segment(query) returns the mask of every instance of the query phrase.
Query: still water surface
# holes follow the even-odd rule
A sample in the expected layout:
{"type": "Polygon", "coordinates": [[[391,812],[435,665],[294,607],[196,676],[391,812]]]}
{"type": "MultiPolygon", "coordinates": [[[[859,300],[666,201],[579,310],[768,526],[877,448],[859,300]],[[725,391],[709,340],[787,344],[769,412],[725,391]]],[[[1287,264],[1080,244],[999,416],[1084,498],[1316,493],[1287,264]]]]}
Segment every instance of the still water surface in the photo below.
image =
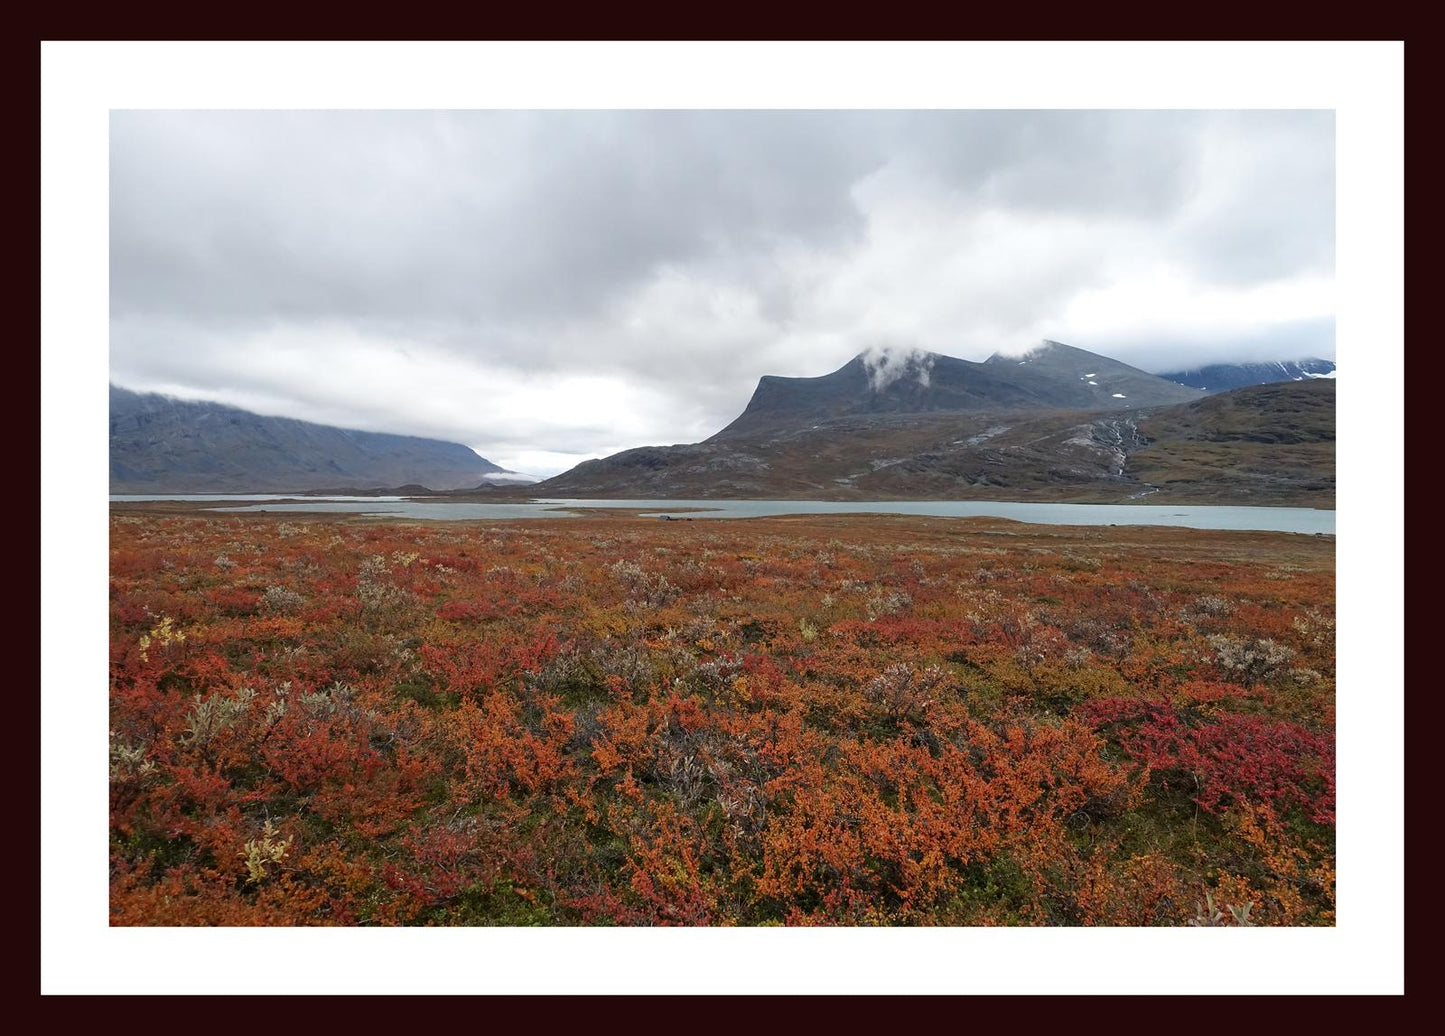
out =
{"type": "Polygon", "coordinates": [[[217,512],[316,513],[349,513],[370,516],[441,520],[500,520],[530,518],[569,518],[589,508],[621,508],[641,510],[646,518],[664,514],[694,518],[741,518],[809,514],[868,514],[943,517],[996,517],[1031,523],[1073,525],[1148,525],[1220,530],[1252,530],[1334,535],[1336,511],[1288,507],[1116,505],[974,501],[911,501],[855,502],[792,500],[661,500],[542,499],[526,503],[489,503],[413,500],[402,497],[321,497],[302,500],[277,494],[216,495],[212,494],[132,494],[111,496],[113,502],[176,500],[181,501],[217,501],[217,512]],[[224,506],[240,501],[243,506],[224,506]]]}

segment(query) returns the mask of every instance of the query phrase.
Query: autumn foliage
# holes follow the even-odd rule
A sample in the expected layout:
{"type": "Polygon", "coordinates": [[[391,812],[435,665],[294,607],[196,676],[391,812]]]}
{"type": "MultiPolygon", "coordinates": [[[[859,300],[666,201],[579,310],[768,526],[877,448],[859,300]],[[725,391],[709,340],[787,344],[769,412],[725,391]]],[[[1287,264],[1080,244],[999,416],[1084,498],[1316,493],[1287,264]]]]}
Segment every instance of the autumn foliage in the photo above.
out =
{"type": "Polygon", "coordinates": [[[1320,537],[1176,530],[1046,528],[992,521],[837,517],[664,523],[616,516],[519,523],[397,523],[115,513],[111,538],[110,916],[114,925],[683,924],[1183,925],[1187,923],[1332,924],[1334,919],[1334,544],[1320,537]]]}

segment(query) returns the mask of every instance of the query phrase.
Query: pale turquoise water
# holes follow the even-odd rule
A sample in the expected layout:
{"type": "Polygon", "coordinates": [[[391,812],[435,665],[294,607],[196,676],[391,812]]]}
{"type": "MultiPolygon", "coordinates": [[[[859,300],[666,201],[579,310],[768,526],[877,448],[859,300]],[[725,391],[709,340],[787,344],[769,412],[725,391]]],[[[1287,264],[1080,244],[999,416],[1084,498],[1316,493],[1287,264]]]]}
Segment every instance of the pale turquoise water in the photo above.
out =
{"type": "Polygon", "coordinates": [[[349,513],[369,516],[440,520],[502,520],[528,518],[568,518],[587,508],[623,508],[643,510],[645,516],[664,514],[697,518],[743,518],[807,514],[865,514],[946,517],[997,517],[1029,523],[1072,525],[1148,525],[1220,530],[1252,530],[1334,535],[1336,511],[1287,507],[1118,505],[968,501],[916,501],[848,502],[793,500],[652,500],[544,499],[526,503],[484,503],[413,500],[396,497],[325,497],[300,502],[293,496],[258,494],[222,496],[211,494],[112,495],[111,501],[186,500],[261,501],[240,506],[216,506],[217,512],[316,513],[349,513]],[[687,513],[688,508],[707,509],[687,513]]]}
{"type": "MultiPolygon", "coordinates": [[[[273,501],[306,499],[298,494],[220,494],[216,493],[202,494],[172,493],[174,494],[111,494],[110,502],[188,501],[273,501]]],[[[408,499],[401,496],[357,496],[333,495],[314,499],[348,502],[356,501],[377,502],[393,502],[408,499]]]]}

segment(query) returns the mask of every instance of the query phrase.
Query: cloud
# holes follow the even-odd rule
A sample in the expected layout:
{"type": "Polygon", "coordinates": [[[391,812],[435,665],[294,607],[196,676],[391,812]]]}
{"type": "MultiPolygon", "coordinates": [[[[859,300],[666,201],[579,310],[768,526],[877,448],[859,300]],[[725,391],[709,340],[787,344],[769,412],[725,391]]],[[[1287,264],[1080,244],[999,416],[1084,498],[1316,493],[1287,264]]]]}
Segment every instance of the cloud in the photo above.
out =
{"type": "MultiPolygon", "coordinates": [[[[1233,359],[1333,355],[1334,127],[1331,112],[119,112],[111,121],[111,369],[117,383],[266,408],[272,413],[465,441],[501,464],[527,457],[548,468],[624,446],[702,439],[737,416],[761,374],[818,376],[879,341],[974,359],[1052,338],[1156,370],[1233,359]]],[[[878,377],[897,377],[891,352],[878,377]]]]}
{"type": "Polygon", "coordinates": [[[861,355],[873,392],[880,392],[895,382],[906,379],[914,379],[924,386],[929,385],[934,361],[932,354],[913,348],[901,348],[894,346],[870,346],[861,355]]]}

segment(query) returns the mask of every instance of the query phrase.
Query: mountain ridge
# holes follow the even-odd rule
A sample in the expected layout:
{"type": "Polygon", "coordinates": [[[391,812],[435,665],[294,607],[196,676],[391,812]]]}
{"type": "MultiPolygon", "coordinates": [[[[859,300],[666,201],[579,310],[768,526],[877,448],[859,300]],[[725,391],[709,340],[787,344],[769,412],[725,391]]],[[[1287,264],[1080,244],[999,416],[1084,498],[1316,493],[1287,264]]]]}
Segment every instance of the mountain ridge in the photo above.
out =
{"type": "Polygon", "coordinates": [[[832,373],[810,378],[763,375],[741,415],[705,442],[761,435],[779,427],[863,414],[1056,409],[1126,409],[1192,400],[1198,393],[1116,360],[1050,340],[1016,358],[997,353],[980,362],[924,351],[860,353],[832,373]]]}
{"type": "Polygon", "coordinates": [[[1200,367],[1160,373],[1161,378],[1207,392],[1221,392],[1236,388],[1287,381],[1302,381],[1321,378],[1334,378],[1336,374],[1336,361],[1310,357],[1294,360],[1211,364],[1200,367]]]}
{"type": "Polygon", "coordinates": [[[413,483],[437,490],[477,487],[494,477],[512,474],[461,444],[421,437],[343,428],[290,418],[265,416],[222,403],[181,399],[157,393],[142,393],[110,385],[110,493],[183,492],[299,492],[344,488],[367,489],[413,483]]]}
{"type": "Polygon", "coordinates": [[[534,487],[537,493],[557,497],[903,499],[1033,499],[1115,502],[1148,497],[1179,502],[1258,502],[1333,507],[1334,382],[1284,382],[1288,390],[1250,395],[1248,388],[1213,397],[1094,353],[1054,342],[1016,356],[998,353],[979,363],[928,353],[902,353],[884,360],[861,353],[833,372],[814,378],[763,377],[741,416],[700,443],[637,447],[583,463],[534,487]],[[1250,438],[1250,429],[1299,418],[1309,429],[1303,439],[1250,438]],[[1226,414],[1237,435],[1219,436],[1208,430],[1226,414]],[[1240,395],[1231,405],[1189,410],[1208,400],[1240,395]],[[1156,466],[1159,482],[1141,476],[1138,457],[1156,466]],[[1307,407],[1298,402],[1313,390],[1307,407]]]}

